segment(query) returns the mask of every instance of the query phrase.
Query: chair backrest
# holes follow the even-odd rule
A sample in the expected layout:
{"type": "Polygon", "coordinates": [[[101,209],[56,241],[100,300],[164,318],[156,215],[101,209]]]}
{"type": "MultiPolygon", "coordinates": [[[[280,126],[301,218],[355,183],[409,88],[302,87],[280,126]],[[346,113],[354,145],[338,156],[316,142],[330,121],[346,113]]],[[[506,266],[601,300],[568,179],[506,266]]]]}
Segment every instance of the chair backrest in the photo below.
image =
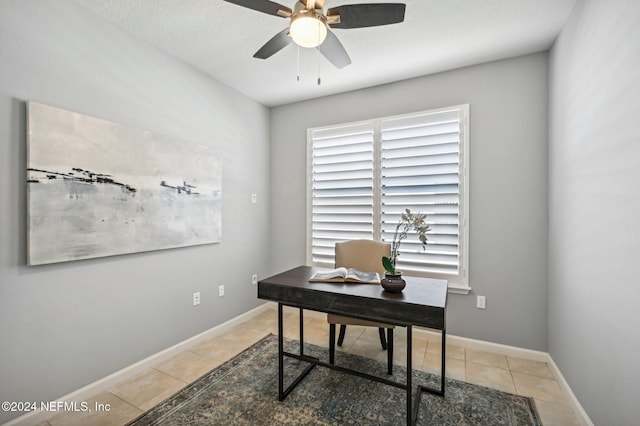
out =
{"type": "Polygon", "coordinates": [[[384,268],[381,260],[383,256],[391,257],[391,244],[371,240],[351,240],[349,241],[335,243],[335,267],[351,267],[362,271],[384,273],[384,268]]]}

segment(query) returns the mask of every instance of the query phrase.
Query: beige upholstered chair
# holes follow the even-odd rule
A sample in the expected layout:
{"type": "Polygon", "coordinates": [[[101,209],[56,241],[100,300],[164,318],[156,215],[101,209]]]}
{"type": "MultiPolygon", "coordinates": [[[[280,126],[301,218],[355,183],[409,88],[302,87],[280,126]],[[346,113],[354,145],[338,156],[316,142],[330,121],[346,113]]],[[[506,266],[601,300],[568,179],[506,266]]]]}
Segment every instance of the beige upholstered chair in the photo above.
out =
{"type": "MultiPolygon", "coordinates": [[[[384,243],[372,240],[352,240],[335,244],[335,268],[341,267],[354,268],[362,271],[384,273],[384,268],[381,261],[383,256],[389,257],[391,253],[391,247],[389,243],[384,243]]],[[[382,348],[388,351],[388,373],[392,375],[393,343],[393,325],[333,314],[327,314],[327,320],[330,325],[330,363],[333,364],[335,360],[335,337],[336,325],[340,324],[340,332],[337,345],[342,346],[346,330],[346,325],[354,325],[378,327],[382,348]],[[387,330],[388,344],[385,338],[385,330],[387,330]]],[[[374,284],[361,284],[365,286],[374,284]]]]}

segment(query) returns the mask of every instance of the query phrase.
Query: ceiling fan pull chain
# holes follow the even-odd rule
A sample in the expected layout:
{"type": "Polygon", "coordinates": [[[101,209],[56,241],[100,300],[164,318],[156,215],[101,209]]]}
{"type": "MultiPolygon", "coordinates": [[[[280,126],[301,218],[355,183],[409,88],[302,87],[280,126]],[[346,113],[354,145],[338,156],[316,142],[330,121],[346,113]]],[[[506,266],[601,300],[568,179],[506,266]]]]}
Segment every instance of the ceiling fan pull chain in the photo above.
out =
{"type": "Polygon", "coordinates": [[[297,80],[299,83],[300,79],[300,47],[301,46],[297,45],[297,80]]]}
{"type": "MultiPolygon", "coordinates": [[[[317,59],[318,70],[317,85],[319,86],[321,85],[320,68],[320,55],[316,55],[317,59]]],[[[321,25],[325,25],[319,20],[318,21],[318,45],[322,44],[321,25]]]]}

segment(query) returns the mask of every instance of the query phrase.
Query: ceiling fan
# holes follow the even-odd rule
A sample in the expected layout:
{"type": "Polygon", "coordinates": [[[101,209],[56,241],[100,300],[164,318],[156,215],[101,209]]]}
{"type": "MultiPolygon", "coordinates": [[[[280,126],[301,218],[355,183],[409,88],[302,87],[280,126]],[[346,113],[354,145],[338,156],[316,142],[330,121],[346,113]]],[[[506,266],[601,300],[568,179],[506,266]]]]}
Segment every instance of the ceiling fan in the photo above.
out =
{"type": "Polygon", "coordinates": [[[351,59],[331,28],[347,29],[369,27],[398,23],[403,22],[406,5],[402,3],[376,3],[344,5],[331,8],[323,14],[324,0],[301,0],[295,3],[294,10],[269,0],[224,0],[231,3],[271,15],[290,19],[289,26],[274,36],[254,54],[254,58],[267,59],[293,42],[302,47],[317,48],[336,68],[343,68],[351,63],[351,59]]]}

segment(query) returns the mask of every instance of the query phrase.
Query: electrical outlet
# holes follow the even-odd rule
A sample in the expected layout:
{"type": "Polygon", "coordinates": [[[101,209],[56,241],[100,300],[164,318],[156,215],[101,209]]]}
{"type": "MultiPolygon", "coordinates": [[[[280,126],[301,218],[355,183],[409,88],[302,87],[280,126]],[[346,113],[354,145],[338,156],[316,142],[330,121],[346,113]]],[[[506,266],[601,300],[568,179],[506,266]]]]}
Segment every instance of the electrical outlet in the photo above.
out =
{"type": "Polygon", "coordinates": [[[486,307],[486,297],[484,296],[477,296],[477,308],[480,309],[485,309],[486,307]]]}
{"type": "Polygon", "coordinates": [[[255,275],[252,275],[252,285],[257,285],[258,281],[258,277],[257,274],[253,274],[255,275]]]}
{"type": "Polygon", "coordinates": [[[255,204],[256,202],[257,204],[257,193],[256,195],[255,193],[251,195],[251,202],[255,204]]]}
{"type": "Polygon", "coordinates": [[[193,306],[196,306],[200,304],[200,292],[194,292],[193,295],[193,306]]]}
{"type": "Polygon", "coordinates": [[[223,297],[225,293],[224,290],[224,285],[219,285],[218,288],[219,297],[223,297]]]}

